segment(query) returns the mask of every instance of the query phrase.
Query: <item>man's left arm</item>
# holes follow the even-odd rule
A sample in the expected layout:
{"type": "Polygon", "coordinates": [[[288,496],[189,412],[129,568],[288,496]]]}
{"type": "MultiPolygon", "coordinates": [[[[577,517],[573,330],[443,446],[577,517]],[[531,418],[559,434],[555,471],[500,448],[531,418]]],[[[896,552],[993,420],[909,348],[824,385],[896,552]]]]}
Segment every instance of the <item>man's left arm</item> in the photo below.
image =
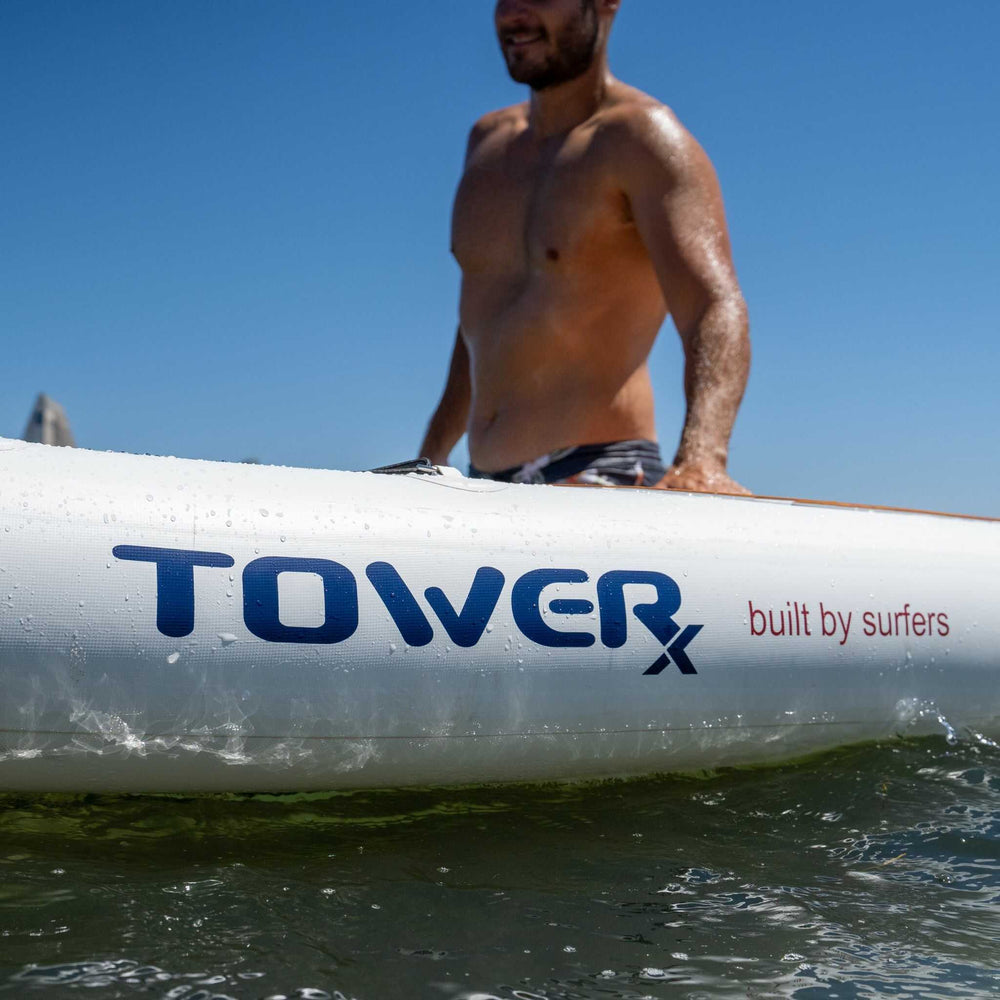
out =
{"type": "Polygon", "coordinates": [[[640,235],[650,255],[685,352],[684,382],[687,405],[685,422],[676,456],[661,485],[666,488],[724,493],[749,493],[727,474],[729,440],[748,377],[750,360],[747,311],[734,270],[721,194],[715,172],[705,152],[667,109],[645,110],[629,123],[630,156],[624,170],[625,190],[640,235]]]}

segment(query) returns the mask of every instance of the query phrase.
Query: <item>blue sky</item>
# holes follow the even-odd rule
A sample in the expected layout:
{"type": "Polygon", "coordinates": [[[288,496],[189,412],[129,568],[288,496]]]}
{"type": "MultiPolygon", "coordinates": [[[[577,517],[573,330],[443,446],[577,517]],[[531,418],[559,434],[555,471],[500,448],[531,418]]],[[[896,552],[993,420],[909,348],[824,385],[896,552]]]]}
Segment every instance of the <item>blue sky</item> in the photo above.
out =
{"type": "MultiPolygon", "coordinates": [[[[489,0],[269,2],[254,0],[5,0],[0,6],[0,260],[0,326],[5,350],[0,379],[0,434],[20,436],[35,394],[43,390],[65,404],[79,443],[94,448],[358,469],[412,456],[442,386],[456,319],[458,272],[448,253],[449,212],[469,124],[484,111],[522,98],[507,78],[492,35],[489,0]]],[[[611,49],[614,72],[670,104],[708,150],[722,181],[739,275],[751,310],[755,368],[731,449],[731,472],[758,492],[999,515],[1000,231],[1000,75],[995,71],[1000,5],[996,0],[848,0],[844,3],[624,0],[611,49]]],[[[678,340],[668,321],[652,358],[661,441],[672,454],[683,410],[678,340]]]]}

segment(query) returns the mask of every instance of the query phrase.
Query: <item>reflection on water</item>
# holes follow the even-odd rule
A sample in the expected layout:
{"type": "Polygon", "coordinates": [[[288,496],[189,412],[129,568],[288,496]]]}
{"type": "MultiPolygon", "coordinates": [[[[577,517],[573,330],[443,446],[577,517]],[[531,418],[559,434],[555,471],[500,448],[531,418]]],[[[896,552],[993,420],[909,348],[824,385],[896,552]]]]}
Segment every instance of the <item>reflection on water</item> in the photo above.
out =
{"type": "Polygon", "coordinates": [[[905,997],[1000,996],[1000,751],[993,747],[925,740],[843,751],[787,767],[587,786],[489,787],[277,797],[0,799],[0,993],[36,996],[151,997],[190,1000],[280,998],[521,998],[905,997]]]}

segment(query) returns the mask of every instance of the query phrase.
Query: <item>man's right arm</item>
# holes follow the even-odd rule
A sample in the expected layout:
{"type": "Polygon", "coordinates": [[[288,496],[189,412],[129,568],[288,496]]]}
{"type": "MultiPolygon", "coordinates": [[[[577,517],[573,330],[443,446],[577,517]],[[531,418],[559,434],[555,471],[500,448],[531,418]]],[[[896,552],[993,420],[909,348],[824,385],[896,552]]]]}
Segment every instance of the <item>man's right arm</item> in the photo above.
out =
{"type": "Polygon", "coordinates": [[[428,458],[434,465],[445,465],[453,448],[466,431],[471,400],[471,384],[468,353],[460,328],[457,333],[446,384],[440,400],[432,416],[420,448],[419,456],[428,458]]]}
{"type": "MultiPolygon", "coordinates": [[[[442,396],[431,419],[421,445],[420,456],[427,458],[435,464],[446,464],[451,451],[467,429],[471,399],[471,381],[469,356],[460,326],[456,336],[447,381],[442,396]]],[[[485,115],[474,124],[468,137],[464,165],[465,169],[482,140],[510,116],[510,108],[485,115]]]]}

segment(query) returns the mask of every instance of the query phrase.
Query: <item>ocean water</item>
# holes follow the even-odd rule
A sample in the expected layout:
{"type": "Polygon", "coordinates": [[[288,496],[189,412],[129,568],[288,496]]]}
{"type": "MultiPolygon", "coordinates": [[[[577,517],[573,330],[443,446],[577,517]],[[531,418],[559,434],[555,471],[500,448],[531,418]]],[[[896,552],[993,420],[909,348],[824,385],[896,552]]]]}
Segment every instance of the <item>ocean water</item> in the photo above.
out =
{"type": "Polygon", "coordinates": [[[711,998],[1000,997],[1000,750],[985,744],[927,739],[848,749],[784,767],[579,786],[486,787],[279,797],[0,798],[0,993],[14,997],[171,998],[199,1000],[434,998],[445,1000],[564,998],[711,998]]]}

